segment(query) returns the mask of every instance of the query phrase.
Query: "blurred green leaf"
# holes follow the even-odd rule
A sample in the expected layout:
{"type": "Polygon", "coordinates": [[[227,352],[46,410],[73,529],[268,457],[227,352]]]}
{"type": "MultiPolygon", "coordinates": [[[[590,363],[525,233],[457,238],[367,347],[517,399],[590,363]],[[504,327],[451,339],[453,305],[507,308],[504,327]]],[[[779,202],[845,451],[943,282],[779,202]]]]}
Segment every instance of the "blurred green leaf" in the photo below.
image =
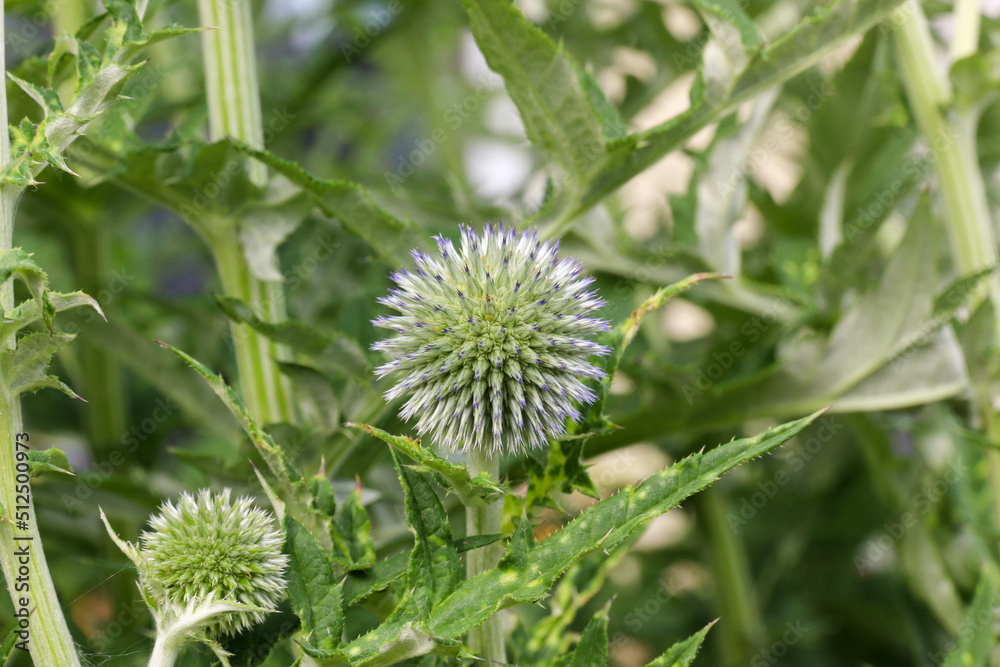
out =
{"type": "MultiPolygon", "coordinates": [[[[504,0],[464,0],[473,35],[491,68],[504,77],[505,87],[519,110],[528,138],[571,174],[577,177],[588,172],[605,151],[604,129],[587,95],[599,96],[600,90],[590,85],[585,91],[568,56],[539,29],[531,25],[517,6],[504,0]]],[[[608,118],[608,106],[605,101],[600,106],[608,118]]]]}
{"type": "Polygon", "coordinates": [[[811,67],[834,48],[853,36],[866,31],[902,4],[904,0],[839,0],[801,22],[795,29],[758,52],[732,85],[730,94],[723,100],[706,100],[698,95],[699,88],[697,84],[690,109],[649,131],[633,135],[608,147],[607,157],[593,179],[577,211],[587,210],[636,175],[652,165],[663,156],[681,146],[700,129],[724,116],[743,102],[811,67]]]}
{"type": "Polygon", "coordinates": [[[608,624],[611,601],[591,618],[574,650],[554,663],[555,667],[606,667],[608,663],[608,624]]]}
{"type": "Polygon", "coordinates": [[[708,632],[715,623],[714,621],[687,639],[675,644],[657,659],[647,665],[647,667],[689,667],[696,656],[708,632]]]}

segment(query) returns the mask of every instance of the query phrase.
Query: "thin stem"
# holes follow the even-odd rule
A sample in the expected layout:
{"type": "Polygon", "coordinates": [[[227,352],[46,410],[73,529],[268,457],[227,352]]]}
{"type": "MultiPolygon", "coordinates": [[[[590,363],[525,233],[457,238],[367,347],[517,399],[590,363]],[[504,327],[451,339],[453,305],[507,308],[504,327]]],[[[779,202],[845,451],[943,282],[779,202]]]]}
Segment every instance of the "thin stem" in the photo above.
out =
{"type": "MultiPolygon", "coordinates": [[[[7,392],[7,378],[0,376],[0,499],[3,518],[0,522],[0,565],[17,614],[21,608],[29,608],[28,643],[33,662],[38,667],[78,667],[80,663],[54,588],[35,520],[35,511],[32,494],[17,494],[15,435],[24,431],[19,399],[7,392]],[[14,523],[22,511],[26,513],[26,527],[19,527],[14,523]],[[24,552],[26,546],[25,563],[15,553],[24,552]],[[27,570],[27,575],[22,577],[22,566],[27,570]],[[21,605],[22,597],[27,601],[28,605],[21,605]]],[[[15,208],[21,190],[10,185],[0,186],[0,251],[12,249],[15,208]]],[[[6,91],[5,85],[0,85],[0,170],[4,169],[11,161],[6,91]]],[[[13,282],[9,280],[0,287],[0,308],[5,313],[14,307],[13,282]]],[[[5,35],[0,21],[0,63],[5,62],[5,35]]],[[[4,12],[4,0],[0,0],[0,18],[4,12]]],[[[12,349],[16,343],[13,339],[8,344],[12,349]]]]}
{"type": "MultiPolygon", "coordinates": [[[[95,455],[117,444],[125,428],[126,402],[127,398],[120,366],[116,358],[107,351],[89,340],[78,341],[82,344],[81,357],[85,395],[88,401],[84,412],[87,435],[95,455]]],[[[81,216],[71,222],[73,226],[72,245],[71,249],[76,276],[80,289],[88,294],[97,295],[110,286],[111,276],[107,273],[111,263],[111,239],[108,226],[100,223],[95,224],[81,216]]]]}
{"type": "Polygon", "coordinates": [[[749,664],[754,652],[762,644],[763,632],[760,622],[761,617],[752,587],[749,568],[744,551],[737,535],[726,519],[727,509],[724,496],[714,487],[710,487],[699,495],[698,502],[704,513],[705,524],[712,554],[713,571],[720,608],[720,615],[723,620],[721,627],[723,632],[723,663],[728,666],[744,665],[749,664]]]}
{"type": "MultiPolygon", "coordinates": [[[[494,615],[480,626],[469,631],[468,636],[468,644],[471,651],[488,663],[506,664],[505,642],[502,620],[498,615],[494,615]]],[[[467,536],[494,534],[500,533],[503,513],[503,502],[502,498],[494,502],[476,507],[466,507],[467,536]]],[[[496,566],[504,552],[502,544],[496,543],[470,551],[467,555],[467,578],[471,578],[496,566]]],[[[494,480],[499,479],[499,458],[473,451],[468,454],[466,462],[470,475],[475,476],[484,471],[494,480]]]]}
{"type": "MultiPolygon", "coordinates": [[[[263,136],[250,0],[198,0],[201,24],[215,28],[202,33],[203,54],[209,112],[210,140],[217,141],[231,136],[257,148],[263,148],[263,136]]],[[[276,361],[291,357],[286,349],[275,344],[248,327],[232,323],[231,328],[242,389],[250,415],[261,423],[292,422],[294,415],[289,381],[280,371],[276,361]]],[[[236,226],[229,223],[208,236],[225,293],[244,301],[259,319],[273,323],[287,319],[283,286],[279,283],[260,280],[251,273],[238,239],[236,226]]],[[[247,158],[246,164],[251,182],[260,187],[267,183],[266,167],[260,162],[247,158]]]]}

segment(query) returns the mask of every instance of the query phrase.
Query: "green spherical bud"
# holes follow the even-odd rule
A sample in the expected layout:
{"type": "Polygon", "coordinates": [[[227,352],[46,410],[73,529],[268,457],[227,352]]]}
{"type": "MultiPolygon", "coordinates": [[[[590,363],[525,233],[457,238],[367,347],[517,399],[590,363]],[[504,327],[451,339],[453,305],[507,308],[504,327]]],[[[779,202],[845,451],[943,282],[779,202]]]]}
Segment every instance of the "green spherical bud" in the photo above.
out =
{"type": "MultiPolygon", "coordinates": [[[[282,553],[284,537],[270,514],[255,507],[250,498],[243,497],[231,502],[229,488],[217,494],[204,489],[195,496],[184,493],[176,503],[167,501],[150,521],[150,530],[142,534],[137,563],[143,588],[157,608],[178,610],[212,601],[226,601],[272,610],[284,594],[285,582],[283,575],[288,557],[282,553]]],[[[223,614],[205,630],[210,635],[234,634],[263,620],[264,611],[240,611],[223,614]]]]}

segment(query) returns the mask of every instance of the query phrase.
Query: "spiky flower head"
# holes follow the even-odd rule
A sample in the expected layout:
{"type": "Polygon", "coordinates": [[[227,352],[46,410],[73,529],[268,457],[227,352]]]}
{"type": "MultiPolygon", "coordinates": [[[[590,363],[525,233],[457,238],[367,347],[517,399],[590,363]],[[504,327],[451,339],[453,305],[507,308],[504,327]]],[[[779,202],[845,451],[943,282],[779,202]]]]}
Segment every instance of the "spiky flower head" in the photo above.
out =
{"type": "Polygon", "coordinates": [[[400,313],[375,319],[373,324],[395,331],[395,335],[372,346],[387,353],[392,360],[376,369],[377,377],[395,375],[399,381],[385,394],[388,399],[409,395],[400,413],[404,419],[417,418],[416,429],[447,450],[490,454],[517,453],[541,445],[565,432],[566,420],[579,418],[578,404],[588,404],[596,398],[583,379],[603,377],[603,372],[588,361],[590,356],[608,354],[608,348],[592,341],[590,337],[607,329],[607,322],[591,315],[605,303],[588,286],[594,279],[581,275],[584,266],[572,259],[557,257],[558,242],[540,242],[535,231],[519,234],[498,224],[479,233],[463,225],[459,250],[451,241],[437,236],[438,254],[433,256],[413,250],[416,270],[395,272],[391,277],[397,286],[378,302],[400,313]]]}
{"type": "MultiPolygon", "coordinates": [[[[282,554],[283,537],[270,514],[253,506],[251,498],[243,497],[231,502],[229,488],[217,494],[204,489],[196,496],[184,493],[177,503],[167,501],[150,521],[150,530],[143,533],[137,563],[143,588],[158,608],[179,610],[214,601],[226,601],[271,610],[275,608],[285,589],[283,574],[288,558],[282,554]]],[[[264,611],[238,611],[221,615],[205,631],[210,635],[234,634],[263,620],[264,611]]]]}

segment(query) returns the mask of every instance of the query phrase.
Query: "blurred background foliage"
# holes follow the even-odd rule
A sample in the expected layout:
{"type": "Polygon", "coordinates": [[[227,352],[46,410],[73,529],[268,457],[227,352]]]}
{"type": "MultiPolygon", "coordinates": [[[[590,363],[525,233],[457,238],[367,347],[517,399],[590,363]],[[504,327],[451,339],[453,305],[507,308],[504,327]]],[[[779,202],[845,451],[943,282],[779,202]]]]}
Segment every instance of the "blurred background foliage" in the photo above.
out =
{"type": "MultiPolygon", "coordinates": [[[[932,181],[933,154],[917,131],[898,73],[890,26],[882,24],[698,134],[566,227],[562,248],[594,269],[609,320],[621,319],[657,288],[697,270],[720,270],[737,278],[699,287],[646,319],[622,366],[607,413],[624,429],[586,444],[592,479],[605,495],[687,454],[833,403],[834,411],[777,454],[740,468],[711,489],[653,523],[632,550],[603,566],[585,559],[545,604],[506,612],[519,642],[553,605],[582,607],[572,632],[613,597],[610,632],[614,665],[640,665],[721,615],[698,660],[703,665],[937,665],[954,638],[984,562],[997,556],[997,516],[983,453],[998,444],[985,438],[970,387],[993,383],[997,354],[981,333],[989,304],[971,313],[952,263],[932,181]]],[[[126,539],[135,539],[158,504],[186,489],[225,486],[260,495],[250,463],[257,456],[230,416],[199,378],[153,341],[167,340],[236,382],[231,334],[210,254],[196,232],[156,198],[157,186],[191,183],[196,194],[229,178],[197,159],[207,123],[199,37],[187,36],[157,44],[117,101],[69,151],[69,164],[82,178],[49,169],[21,201],[15,240],[49,271],[53,290],[83,290],[98,299],[109,321],[82,314],[60,315],[59,327],[81,337],[58,357],[58,372],[88,403],[50,391],[23,401],[32,444],[65,450],[76,477],[46,474],[34,486],[53,577],[90,664],[140,665],[150,646],[148,617],[129,569],[98,523],[100,505],[126,539]]],[[[324,179],[347,179],[366,186],[380,206],[432,233],[454,234],[458,222],[520,221],[546,200],[546,157],[528,144],[515,107],[475,46],[461,3],[424,0],[274,0],[254,5],[266,148],[324,179]]],[[[279,251],[290,315],[323,333],[321,340],[303,341],[289,366],[304,424],[270,426],[305,471],[323,469],[345,496],[360,478],[380,556],[408,546],[399,489],[384,445],[339,426],[352,418],[408,434],[372,381],[375,299],[387,291],[389,265],[339,223],[315,210],[304,214],[279,251]]],[[[647,129],[682,111],[709,32],[695,6],[672,0],[523,0],[524,13],[588,70],[632,131],[647,129]]],[[[7,2],[7,69],[29,73],[60,31],[74,31],[97,12],[88,1],[7,2]]],[[[1000,108],[987,99],[976,143],[992,211],[1000,207],[1000,108]]],[[[826,3],[804,0],[742,2],[770,43],[826,3]]],[[[556,494],[559,508],[541,509],[536,537],[545,537],[590,501],[578,494],[556,494]]],[[[194,4],[150,1],[151,24],[197,25],[194,4]]],[[[1000,29],[996,3],[984,3],[981,51],[996,50],[1000,29]]],[[[937,39],[948,42],[951,2],[924,2],[937,39]]],[[[11,120],[38,114],[23,94],[10,85],[11,120]]],[[[509,460],[506,470],[516,485],[532,466],[509,460]]],[[[347,626],[359,632],[374,622],[358,610],[347,626]]],[[[267,664],[289,665],[291,650],[283,646],[267,664]]],[[[0,620],[10,626],[10,602],[3,599],[0,620]]]]}

